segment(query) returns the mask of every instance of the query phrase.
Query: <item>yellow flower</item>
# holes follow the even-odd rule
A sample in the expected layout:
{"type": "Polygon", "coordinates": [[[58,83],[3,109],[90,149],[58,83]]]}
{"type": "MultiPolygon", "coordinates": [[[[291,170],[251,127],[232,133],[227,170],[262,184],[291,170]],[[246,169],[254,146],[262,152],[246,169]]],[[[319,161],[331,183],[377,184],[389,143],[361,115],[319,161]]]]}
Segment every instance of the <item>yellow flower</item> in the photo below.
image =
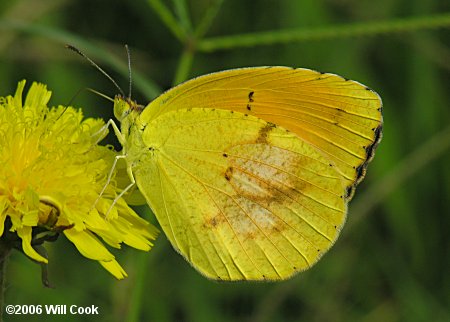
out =
{"type": "Polygon", "coordinates": [[[22,97],[25,81],[21,81],[14,96],[0,97],[0,236],[4,236],[5,228],[20,237],[23,252],[31,258],[39,262],[47,263],[47,259],[40,255],[33,246],[61,232],[74,244],[83,256],[97,261],[118,279],[124,278],[127,274],[100,240],[113,247],[118,248],[124,243],[137,249],[149,251],[157,234],[157,229],[137,215],[121,198],[110,208],[120,191],[113,177],[103,194],[99,196],[106,183],[116,153],[109,148],[97,144],[106,134],[102,129],[104,122],[100,119],[83,119],[81,111],[73,108],[60,106],[49,109],[47,105],[51,95],[44,84],[33,83],[23,104],[22,97]]]}

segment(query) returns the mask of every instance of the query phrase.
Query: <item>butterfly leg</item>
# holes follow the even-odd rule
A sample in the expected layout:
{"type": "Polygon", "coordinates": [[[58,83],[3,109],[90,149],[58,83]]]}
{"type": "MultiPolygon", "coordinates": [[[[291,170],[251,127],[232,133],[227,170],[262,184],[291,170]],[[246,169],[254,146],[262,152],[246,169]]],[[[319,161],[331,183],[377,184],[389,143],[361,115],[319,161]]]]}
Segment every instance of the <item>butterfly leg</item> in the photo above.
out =
{"type": "MultiPolygon", "coordinates": [[[[110,125],[113,129],[115,134],[120,144],[124,146],[125,141],[124,137],[120,131],[114,120],[110,119],[108,121],[100,130],[92,135],[95,136],[108,130],[110,125]]],[[[116,156],[107,178],[106,182],[98,196],[91,209],[94,209],[110,182],[118,161],[118,160],[126,157],[124,153],[123,155],[116,156]]],[[[131,186],[125,188],[126,191],[131,188],[134,184],[134,178],[131,173],[131,176],[130,177],[131,169],[130,171],[127,170],[128,173],[132,182],[131,186]]],[[[115,204],[117,199],[117,197],[108,211],[109,212],[115,204]]],[[[121,196],[123,195],[123,191],[120,195],[121,196]]],[[[125,151],[122,152],[125,153],[125,151]]]]}
{"type": "MultiPolygon", "coordinates": [[[[132,168],[128,166],[127,171],[127,172],[131,182],[130,183],[127,187],[122,190],[120,194],[116,197],[111,205],[108,210],[105,217],[108,218],[110,212],[120,198],[134,186],[136,182],[134,176],[132,172],[132,168]]],[[[120,155],[122,156],[117,156],[115,162],[116,163],[119,158],[123,158],[126,156],[124,155],[120,155]]]]}
{"type": "Polygon", "coordinates": [[[120,155],[115,157],[114,161],[107,178],[106,182],[98,196],[91,209],[92,210],[97,204],[99,200],[105,191],[110,182],[116,166],[119,159],[125,158],[125,155],[120,155]]]}
{"type": "Polygon", "coordinates": [[[109,126],[111,126],[112,127],[117,138],[120,144],[123,146],[125,141],[124,137],[121,132],[119,128],[112,118],[108,120],[108,121],[103,127],[91,136],[100,136],[100,139],[94,144],[97,144],[102,140],[104,136],[103,134],[108,131],[109,126]]]}

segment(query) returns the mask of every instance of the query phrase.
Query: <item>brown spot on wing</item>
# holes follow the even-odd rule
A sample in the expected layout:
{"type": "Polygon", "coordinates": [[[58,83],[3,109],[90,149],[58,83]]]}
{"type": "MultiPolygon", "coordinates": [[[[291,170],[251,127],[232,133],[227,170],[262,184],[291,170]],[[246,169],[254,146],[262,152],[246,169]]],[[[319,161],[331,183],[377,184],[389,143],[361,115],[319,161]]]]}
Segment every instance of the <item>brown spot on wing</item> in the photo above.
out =
{"type": "Polygon", "coordinates": [[[233,188],[237,193],[239,195],[245,198],[266,207],[269,207],[272,202],[284,203],[289,197],[289,189],[293,192],[300,192],[294,187],[290,187],[274,181],[268,183],[266,178],[262,178],[254,174],[248,173],[243,169],[237,168],[234,173],[234,175],[229,181],[233,188]]]}
{"type": "Polygon", "coordinates": [[[227,221],[223,213],[219,212],[219,213],[205,219],[203,226],[205,228],[215,228],[219,226],[227,221]]]}
{"type": "Polygon", "coordinates": [[[252,104],[250,104],[254,102],[253,95],[254,95],[254,91],[250,91],[252,92],[249,92],[248,97],[248,102],[246,108],[249,111],[253,110],[252,109],[252,104]]]}
{"type": "Polygon", "coordinates": [[[276,126],[274,123],[268,122],[267,121],[266,125],[261,128],[258,134],[258,136],[256,140],[256,143],[267,143],[267,139],[269,134],[272,129],[276,128],[276,126]]]}
{"type": "Polygon", "coordinates": [[[228,181],[230,181],[232,177],[234,169],[233,171],[233,166],[232,168],[231,166],[227,168],[224,174],[225,179],[228,181]]]}
{"type": "MultiPolygon", "coordinates": [[[[290,159],[284,154],[285,160],[278,165],[271,166],[257,160],[258,156],[254,156],[255,160],[237,157],[231,152],[227,160],[231,163],[225,172],[225,177],[235,192],[233,198],[239,205],[239,211],[225,213],[230,225],[242,236],[247,239],[264,238],[264,236],[282,232],[289,226],[278,214],[280,208],[286,209],[298,202],[308,188],[308,184],[292,175],[301,165],[301,159],[290,159]]],[[[267,144],[256,144],[261,148],[260,153],[265,156],[282,157],[282,151],[267,144]]],[[[260,137],[266,137],[267,133],[273,128],[274,124],[268,124],[260,130],[260,137]]]]}

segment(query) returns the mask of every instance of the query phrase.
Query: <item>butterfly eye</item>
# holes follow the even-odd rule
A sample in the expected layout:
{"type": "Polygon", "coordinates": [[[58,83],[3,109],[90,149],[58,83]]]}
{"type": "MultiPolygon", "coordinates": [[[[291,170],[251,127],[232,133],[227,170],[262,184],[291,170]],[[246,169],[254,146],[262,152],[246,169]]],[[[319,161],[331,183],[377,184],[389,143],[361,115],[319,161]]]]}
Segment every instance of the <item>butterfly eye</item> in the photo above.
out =
{"type": "Polygon", "coordinates": [[[123,113],[122,118],[122,119],[128,116],[131,112],[131,108],[126,109],[123,113]]]}
{"type": "Polygon", "coordinates": [[[114,101],[114,114],[116,118],[120,121],[124,120],[129,114],[131,110],[131,107],[129,103],[121,97],[117,96],[114,101]]]}

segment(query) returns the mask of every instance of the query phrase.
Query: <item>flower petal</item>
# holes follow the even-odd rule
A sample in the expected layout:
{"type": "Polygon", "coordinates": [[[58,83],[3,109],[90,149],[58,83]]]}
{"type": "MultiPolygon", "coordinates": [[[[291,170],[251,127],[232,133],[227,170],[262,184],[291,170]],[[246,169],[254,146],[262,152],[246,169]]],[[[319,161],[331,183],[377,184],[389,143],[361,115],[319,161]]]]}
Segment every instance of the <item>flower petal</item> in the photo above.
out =
{"type": "Polygon", "coordinates": [[[42,256],[38,253],[34,249],[31,245],[32,233],[32,227],[27,226],[23,226],[25,227],[17,228],[17,234],[22,240],[22,247],[25,254],[35,260],[39,262],[48,263],[48,260],[42,256]]]}
{"type": "Polygon", "coordinates": [[[99,261],[100,264],[113,275],[119,280],[124,278],[128,276],[124,269],[119,265],[117,261],[113,260],[111,261],[99,261]]]}
{"type": "Polygon", "coordinates": [[[46,105],[50,99],[52,93],[46,89],[46,85],[34,82],[30,88],[26,97],[24,106],[41,107],[46,108],[46,105]]]}
{"type": "Polygon", "coordinates": [[[73,228],[64,230],[65,235],[76,247],[81,254],[86,257],[92,259],[100,261],[110,261],[114,260],[114,255],[112,255],[94,235],[87,230],[79,231],[73,228]]]}
{"type": "Polygon", "coordinates": [[[22,240],[24,253],[36,261],[47,262],[33,247],[33,237],[43,241],[40,232],[51,231],[63,231],[66,236],[85,257],[98,261],[119,280],[127,275],[104,244],[118,248],[124,243],[138,249],[149,251],[158,229],[141,218],[128,206],[123,198],[116,199],[123,187],[118,184],[118,168],[112,169],[117,153],[113,147],[98,145],[99,141],[108,133],[108,128],[102,119],[83,118],[82,110],[71,107],[59,106],[51,108],[47,107],[51,94],[44,84],[33,83],[25,97],[24,91],[25,81],[20,81],[14,96],[0,97],[0,211],[0,237],[4,232],[6,215],[11,219],[11,233],[15,232],[22,240]]]}
{"type": "Polygon", "coordinates": [[[12,105],[16,107],[22,107],[22,100],[23,92],[26,82],[27,81],[23,80],[19,82],[13,99],[11,103],[10,101],[10,105],[12,105]]]}

